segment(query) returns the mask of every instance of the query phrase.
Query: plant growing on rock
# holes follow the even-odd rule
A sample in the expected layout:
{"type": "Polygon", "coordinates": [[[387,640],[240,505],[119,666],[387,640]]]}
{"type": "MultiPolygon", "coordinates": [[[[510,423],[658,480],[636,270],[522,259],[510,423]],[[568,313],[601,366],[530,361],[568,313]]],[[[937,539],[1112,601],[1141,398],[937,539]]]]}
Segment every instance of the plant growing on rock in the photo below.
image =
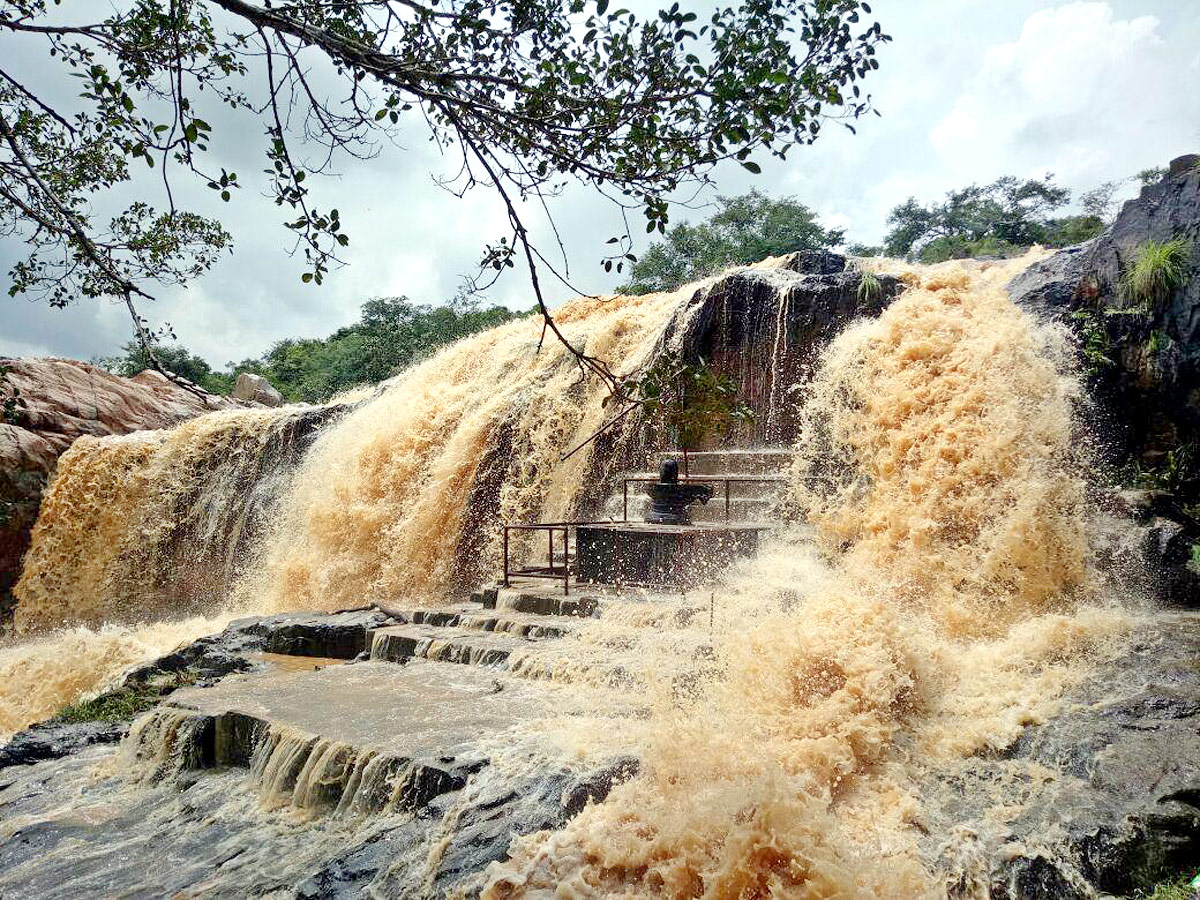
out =
{"type": "Polygon", "coordinates": [[[1165,302],[1172,294],[1186,283],[1192,252],[1191,244],[1181,237],[1164,242],[1148,241],[1137,248],[1130,263],[1122,275],[1120,288],[1123,297],[1148,309],[1152,309],[1165,302]]]}
{"type": "Polygon", "coordinates": [[[1080,334],[1080,352],[1083,359],[1086,373],[1093,377],[1116,365],[1112,357],[1112,345],[1107,331],[1095,313],[1089,310],[1078,310],[1070,316],[1078,323],[1080,334]]]}
{"type": "Polygon", "coordinates": [[[20,394],[20,390],[7,379],[12,369],[0,364],[0,423],[15,424],[20,416],[18,410],[26,408],[27,404],[25,399],[20,394]]]}
{"type": "Polygon", "coordinates": [[[860,303],[867,303],[878,299],[882,292],[882,283],[874,272],[864,269],[860,269],[860,276],[856,291],[857,298],[860,303]]]}
{"type": "Polygon", "coordinates": [[[737,394],[737,383],[732,377],[715,371],[702,359],[691,363],[677,353],[662,354],[646,373],[629,386],[639,400],[649,430],[661,438],[674,439],[684,454],[684,475],[688,473],[688,453],[701,447],[706,438],[723,436],[739,425],[752,423],[754,419],[753,411],[737,394]]]}

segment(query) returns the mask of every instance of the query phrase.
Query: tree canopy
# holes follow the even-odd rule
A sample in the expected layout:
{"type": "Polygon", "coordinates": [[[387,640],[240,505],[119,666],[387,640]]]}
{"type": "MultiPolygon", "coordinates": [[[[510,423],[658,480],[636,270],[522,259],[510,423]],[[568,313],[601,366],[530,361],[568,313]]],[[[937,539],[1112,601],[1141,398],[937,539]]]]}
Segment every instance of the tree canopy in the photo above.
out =
{"type": "MultiPolygon", "coordinates": [[[[251,372],[266,376],[287,401],[323,402],[336,394],[358,385],[379,383],[421,360],[438,348],[469,335],[523,316],[500,306],[485,308],[461,302],[448,306],[415,305],[406,297],[375,298],[363,304],[360,320],[323,339],[290,338],[276,342],[262,357],[227,363],[227,371],[215,371],[208,362],[179,345],[161,344],[154,350],[162,367],[214,393],[229,393],[239,372],[251,372]]],[[[123,346],[124,356],[97,361],[116,374],[132,376],[152,366],[144,348],[134,341],[123,346]]]]}
{"type": "MultiPolygon", "coordinates": [[[[185,283],[207,270],[232,241],[221,222],[177,207],[171,185],[180,174],[197,178],[230,203],[245,180],[209,161],[208,151],[250,130],[261,132],[269,192],[304,255],[303,280],[320,285],[350,239],[339,209],[321,200],[312,176],[394,146],[401,132],[429,133],[456,166],[444,185],[457,195],[479,186],[496,191],[506,210],[507,228],[482,250],[480,289],[519,260],[526,268],[547,327],[563,340],[546,306],[538,274],[565,275],[529,237],[528,209],[550,213],[550,199],[569,182],[581,182],[617,203],[625,224],[601,264],[619,270],[634,256],[630,213],[643,215],[647,232],[666,232],[670,196],[705,183],[717,163],[732,159],[757,172],[756,155],[785,156],[791,146],[812,142],[830,120],[855,120],[871,108],[858,83],[875,67],[877,45],[887,39],[861,0],[749,0],[699,17],[676,2],[643,19],[604,0],[274,0],[127,0],[99,12],[93,3],[62,8],[44,0],[0,0],[0,227],[26,241],[30,253],[10,271],[10,294],[33,293],[61,306],[79,297],[119,297],[132,315],[139,344],[150,347],[155,337],[138,310],[155,284],[185,283]],[[16,65],[31,42],[83,88],[74,103],[57,104],[16,65]],[[162,174],[158,200],[140,196],[110,216],[107,203],[140,165],[162,174]],[[221,131],[211,124],[219,107],[246,118],[245,126],[221,131]]],[[[576,352],[581,366],[617,385],[604,363],[576,352]]]]}
{"type": "Polygon", "coordinates": [[[1096,215],[1052,218],[1050,214],[1069,203],[1070,191],[1054,184],[1052,175],[1039,179],[1019,179],[1008,175],[986,185],[974,185],[948,192],[944,201],[925,205],[912,198],[892,210],[887,221],[891,229],[885,237],[884,251],[889,255],[899,257],[914,256],[924,262],[934,262],[961,256],[1005,255],[1019,248],[1038,243],[1054,246],[1063,246],[1094,236],[1104,225],[1096,215]]]}
{"type": "Polygon", "coordinates": [[[768,257],[805,249],[821,249],[837,246],[843,239],[843,231],[822,228],[811,209],[791,198],[772,199],[755,190],[741,196],[717,198],[717,212],[699,226],[683,222],[668,229],[664,240],[656,241],[630,268],[630,281],[621,290],[626,293],[639,294],[673,289],[683,284],[733,265],[746,265],[768,257]]]}

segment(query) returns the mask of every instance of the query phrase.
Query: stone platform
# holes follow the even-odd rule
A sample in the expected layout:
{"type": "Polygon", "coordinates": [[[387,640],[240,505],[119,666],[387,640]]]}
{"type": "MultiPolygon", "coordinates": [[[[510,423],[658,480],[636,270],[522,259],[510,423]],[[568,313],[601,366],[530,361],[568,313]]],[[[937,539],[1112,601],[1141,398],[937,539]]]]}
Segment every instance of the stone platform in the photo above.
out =
{"type": "Polygon", "coordinates": [[[582,525],[577,528],[577,578],[579,582],[687,587],[709,580],[736,559],[756,553],[760,533],[767,527],[756,525],[722,525],[703,523],[683,526],[642,523],[616,523],[612,524],[582,525]]]}

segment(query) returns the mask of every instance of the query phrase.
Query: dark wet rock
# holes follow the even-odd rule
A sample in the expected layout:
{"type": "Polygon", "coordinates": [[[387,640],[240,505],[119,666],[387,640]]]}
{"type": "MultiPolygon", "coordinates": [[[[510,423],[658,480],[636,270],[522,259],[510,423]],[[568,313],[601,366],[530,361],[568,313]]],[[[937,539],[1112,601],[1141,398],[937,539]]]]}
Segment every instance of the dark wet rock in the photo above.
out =
{"type": "Polygon", "coordinates": [[[845,261],[833,254],[824,255],[833,258],[822,265],[810,260],[817,272],[801,274],[789,268],[749,267],[733,271],[697,293],[675,319],[677,332],[669,328],[665,339],[668,346],[682,346],[689,356],[703,358],[715,369],[737,380],[740,395],[756,413],[752,434],[743,435],[745,446],[792,444],[797,436],[798,420],[795,405],[782,401],[782,390],[809,380],[825,346],[855,318],[878,315],[907,286],[894,276],[878,275],[879,291],[869,294],[859,291],[862,273],[842,270],[845,261]]]}
{"type": "MultiPolygon", "coordinates": [[[[664,331],[659,350],[681,351],[690,361],[702,358],[715,370],[735,380],[738,395],[754,412],[754,421],[723,439],[726,444],[745,447],[793,445],[799,436],[799,405],[791,401],[795,391],[813,376],[824,348],[854,319],[878,316],[907,286],[901,279],[885,274],[877,275],[878,289],[862,289],[863,273],[845,268],[845,258],[819,250],[813,254],[794,254],[754,266],[735,269],[698,288],[681,306],[664,331]]],[[[593,519],[601,516],[615,478],[644,464],[649,447],[643,422],[634,414],[594,439],[589,470],[585,475],[570,518],[593,519]]]]}
{"type": "Polygon", "coordinates": [[[1092,894],[1084,885],[1070,880],[1053,860],[1041,855],[1019,857],[1002,868],[1002,876],[994,880],[991,887],[991,900],[1088,900],[1092,894]]]}
{"type": "Polygon", "coordinates": [[[1165,877],[1200,867],[1200,618],[1189,614],[1163,614],[1135,643],[1128,655],[1102,668],[1093,679],[1066,699],[1061,712],[1044,725],[1031,727],[1004,753],[970,759],[961,770],[944,777],[926,800],[940,826],[965,826],[982,844],[981,851],[991,862],[990,880],[993,898],[1085,897],[1096,891],[1124,896],[1146,888],[1165,877]],[[1016,810],[1008,824],[997,825],[984,806],[1001,800],[1016,810]],[[996,795],[996,784],[1010,784],[1003,798],[996,795]]]}
{"type": "Polygon", "coordinates": [[[262,623],[266,629],[265,650],[272,653],[340,659],[351,659],[369,649],[368,631],[394,623],[394,619],[387,614],[376,609],[369,609],[321,615],[282,616],[262,623]]]}
{"type": "MultiPolygon", "coordinates": [[[[395,622],[391,617],[374,608],[326,614],[300,613],[235,620],[222,632],[199,639],[156,660],[131,670],[119,685],[96,698],[97,702],[132,691],[145,695],[152,703],[184,686],[209,687],[230,674],[263,668],[264,663],[254,657],[263,652],[343,659],[369,656],[368,631],[395,622]]],[[[14,736],[6,746],[0,747],[0,767],[68,755],[92,744],[119,740],[126,732],[135,712],[122,722],[40,723],[14,736]]]]}
{"type": "Polygon", "coordinates": [[[787,255],[783,258],[781,268],[802,274],[830,275],[843,272],[846,268],[846,261],[845,257],[827,250],[802,250],[787,255]]]}
{"type": "Polygon", "coordinates": [[[614,786],[637,772],[637,760],[620,758],[586,772],[541,766],[533,759],[525,770],[500,777],[495,771],[483,770],[463,790],[441,796],[402,827],[387,830],[330,861],[298,884],[295,896],[306,899],[360,897],[369,889],[384,896],[475,896],[483,886],[489,864],[507,859],[515,838],[543,830],[561,828],[590,802],[601,802],[614,786]]]}
{"type": "Polygon", "coordinates": [[[0,748],[0,770],[10,766],[29,765],[46,760],[57,759],[96,744],[108,744],[120,741],[127,732],[129,723],[85,722],[69,724],[46,724],[36,725],[17,735],[0,748]]]}
{"type": "MultiPolygon", "coordinates": [[[[1184,156],[1172,162],[1169,174],[1158,183],[1144,187],[1138,197],[1126,203],[1115,222],[1094,240],[1064,250],[1024,271],[1007,288],[1014,301],[1042,317],[1068,323],[1081,334],[1091,328],[1110,363],[1093,362],[1095,391],[1100,402],[1100,423],[1121,457],[1132,456],[1148,467],[1162,466],[1166,452],[1195,443],[1200,436],[1200,278],[1194,277],[1200,266],[1200,156],[1184,156]],[[1141,246],[1151,240],[1163,242],[1178,238],[1193,243],[1191,275],[1183,286],[1161,302],[1144,307],[1121,295],[1120,280],[1141,246]]],[[[1196,473],[1180,473],[1195,480],[1196,473]]]]}

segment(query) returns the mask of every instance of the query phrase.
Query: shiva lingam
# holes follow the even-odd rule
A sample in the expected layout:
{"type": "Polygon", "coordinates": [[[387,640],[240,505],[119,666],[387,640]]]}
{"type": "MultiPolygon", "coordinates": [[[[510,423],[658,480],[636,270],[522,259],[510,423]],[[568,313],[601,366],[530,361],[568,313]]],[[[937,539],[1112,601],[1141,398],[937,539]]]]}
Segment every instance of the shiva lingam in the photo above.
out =
{"type": "Polygon", "coordinates": [[[706,503],[714,494],[713,486],[706,484],[680,484],[678,478],[678,461],[674,459],[666,459],[660,465],[658,482],[649,484],[645,488],[645,493],[650,497],[650,509],[644,518],[647,523],[673,525],[691,525],[692,521],[687,507],[696,502],[706,503]]]}

